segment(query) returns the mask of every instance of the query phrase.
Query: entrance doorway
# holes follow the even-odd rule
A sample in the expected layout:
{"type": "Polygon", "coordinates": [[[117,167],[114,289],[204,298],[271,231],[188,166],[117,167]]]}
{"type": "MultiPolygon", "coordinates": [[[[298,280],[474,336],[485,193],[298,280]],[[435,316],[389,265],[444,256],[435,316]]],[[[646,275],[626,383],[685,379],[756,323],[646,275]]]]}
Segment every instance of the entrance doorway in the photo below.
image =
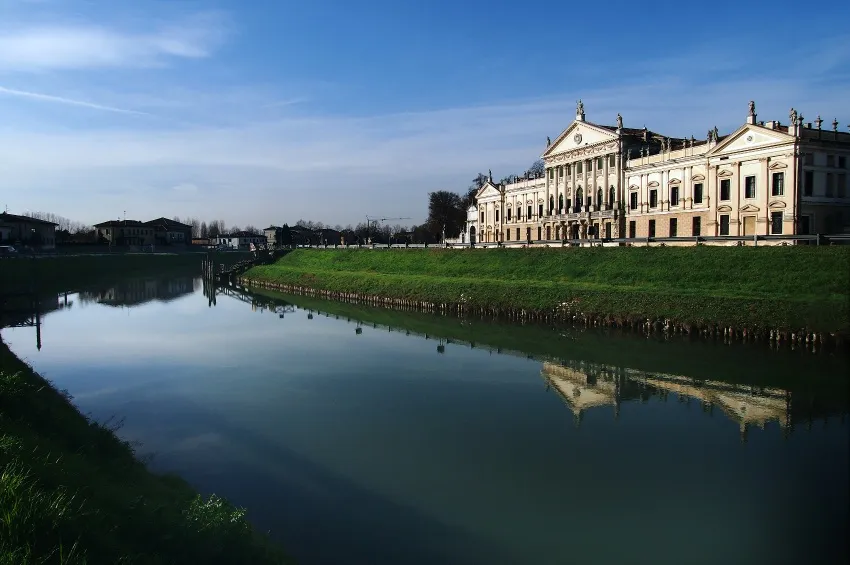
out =
{"type": "Polygon", "coordinates": [[[744,216],[743,221],[743,236],[751,236],[755,234],[756,216],[744,216]]]}
{"type": "Polygon", "coordinates": [[[475,226],[471,226],[469,232],[469,241],[472,246],[476,243],[476,230],[475,226]]]}

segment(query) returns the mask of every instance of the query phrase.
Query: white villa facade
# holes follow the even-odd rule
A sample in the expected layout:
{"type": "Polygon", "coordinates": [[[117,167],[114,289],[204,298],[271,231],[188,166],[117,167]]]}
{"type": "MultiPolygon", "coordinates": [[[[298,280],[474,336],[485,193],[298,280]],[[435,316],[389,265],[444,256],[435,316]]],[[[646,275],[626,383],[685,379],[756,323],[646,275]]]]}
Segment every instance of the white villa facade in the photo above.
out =
{"type": "Polygon", "coordinates": [[[722,137],[714,127],[704,140],[672,138],[644,129],[625,128],[619,113],[614,127],[587,122],[582,102],[578,102],[575,120],[553,141],[549,142],[543,156],[546,174],[509,184],[496,184],[491,177],[476,194],[476,206],[469,210],[462,242],[519,243],[622,238],[823,234],[850,233],[850,187],[848,183],[850,156],[850,133],[839,132],[837,120],[826,131],[819,116],[814,127],[792,108],[788,124],[758,121],[753,101],[746,122],[735,131],[722,137]]]}

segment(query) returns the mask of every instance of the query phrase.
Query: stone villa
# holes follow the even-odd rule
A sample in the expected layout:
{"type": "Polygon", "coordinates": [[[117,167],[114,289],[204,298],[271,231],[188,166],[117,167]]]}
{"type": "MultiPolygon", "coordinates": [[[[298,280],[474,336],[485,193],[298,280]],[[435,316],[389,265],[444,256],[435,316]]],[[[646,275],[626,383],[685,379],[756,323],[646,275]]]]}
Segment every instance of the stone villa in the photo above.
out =
{"type": "Polygon", "coordinates": [[[549,140],[542,156],[546,174],[508,184],[497,184],[490,178],[477,193],[476,205],[470,208],[461,242],[515,242],[688,236],[830,234],[850,232],[850,203],[847,172],[850,159],[850,133],[839,132],[837,120],[826,130],[819,116],[813,125],[792,109],[787,123],[758,121],[754,102],[750,102],[746,123],[728,135],[720,135],[716,128],[709,130],[705,139],[671,138],[650,130],[623,127],[623,119],[618,113],[615,125],[600,125],[586,120],[583,102],[578,101],[575,120],[553,141],[549,140]]]}

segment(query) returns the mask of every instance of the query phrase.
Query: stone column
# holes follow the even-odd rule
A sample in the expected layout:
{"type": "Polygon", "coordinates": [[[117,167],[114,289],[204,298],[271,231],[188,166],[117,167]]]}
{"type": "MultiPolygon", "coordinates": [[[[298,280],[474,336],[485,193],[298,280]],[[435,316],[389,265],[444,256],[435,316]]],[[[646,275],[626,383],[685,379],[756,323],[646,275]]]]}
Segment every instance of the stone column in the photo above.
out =
{"type": "Polygon", "coordinates": [[[704,198],[708,199],[709,226],[713,227],[713,232],[711,235],[717,236],[719,233],[719,225],[717,206],[719,199],[719,185],[717,177],[718,169],[718,165],[709,165],[706,166],[707,176],[705,183],[706,187],[704,198]]]}
{"type": "Polygon", "coordinates": [[[609,182],[609,157],[610,156],[606,155],[602,158],[604,159],[604,164],[603,168],[604,172],[604,177],[603,196],[602,209],[607,210],[611,208],[608,203],[609,197],[609,189],[610,191],[609,182]]]}
{"type": "Polygon", "coordinates": [[[742,163],[739,160],[735,165],[735,170],[734,174],[736,182],[734,186],[736,193],[735,197],[731,200],[735,204],[734,211],[730,218],[730,235],[741,235],[742,225],[740,213],[742,194],[742,189],[741,167],[742,163]],[[734,221],[737,227],[734,234],[732,232],[731,225],[734,221]]]}
{"type": "Polygon", "coordinates": [[[769,158],[765,157],[760,159],[760,176],[764,179],[762,183],[756,183],[757,201],[761,200],[763,203],[764,224],[765,228],[764,234],[759,233],[758,227],[759,221],[756,221],[756,232],[760,235],[765,235],[770,234],[770,213],[769,204],[771,189],[771,177],[769,169],[769,158]],[[759,184],[764,185],[764,195],[761,194],[759,184]]]}

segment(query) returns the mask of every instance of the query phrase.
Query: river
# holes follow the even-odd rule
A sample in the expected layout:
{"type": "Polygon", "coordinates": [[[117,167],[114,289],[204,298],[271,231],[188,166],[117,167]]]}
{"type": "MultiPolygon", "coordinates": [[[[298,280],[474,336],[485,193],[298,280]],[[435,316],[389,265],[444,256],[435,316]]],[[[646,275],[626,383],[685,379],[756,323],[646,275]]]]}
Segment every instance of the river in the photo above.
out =
{"type": "Polygon", "coordinates": [[[340,563],[397,564],[627,564],[758,564],[843,562],[849,556],[844,538],[850,523],[847,357],[740,344],[653,338],[580,329],[560,330],[392,311],[290,297],[220,290],[213,300],[197,278],[135,279],[108,289],[56,297],[41,317],[39,351],[34,327],[3,329],[3,340],[97,420],[122,420],[119,436],[136,442],[153,470],[179,474],[203,493],[215,492],[248,509],[248,518],[283,544],[301,565],[340,563]]]}

